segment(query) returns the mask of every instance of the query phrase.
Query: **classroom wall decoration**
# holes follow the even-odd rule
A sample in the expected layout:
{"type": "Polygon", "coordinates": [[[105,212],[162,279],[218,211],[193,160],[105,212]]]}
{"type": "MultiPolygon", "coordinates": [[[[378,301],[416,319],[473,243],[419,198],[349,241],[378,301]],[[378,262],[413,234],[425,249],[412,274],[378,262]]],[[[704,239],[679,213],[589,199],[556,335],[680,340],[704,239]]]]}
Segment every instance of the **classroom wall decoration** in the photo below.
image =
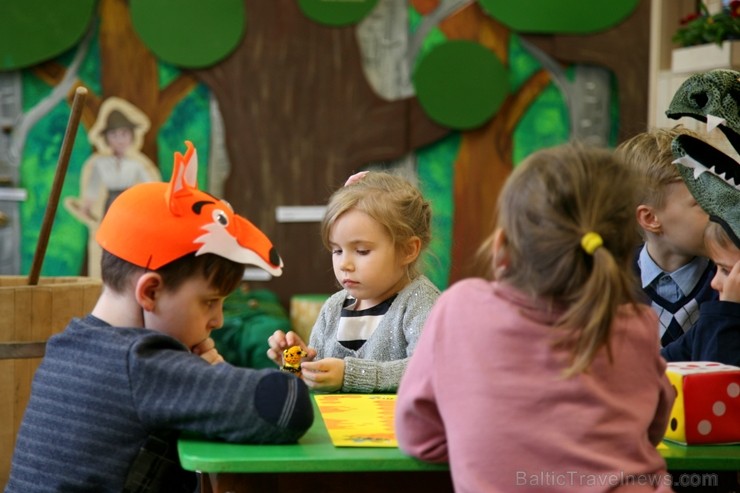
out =
{"type": "Polygon", "coordinates": [[[88,140],[96,151],[83,163],[80,173],[80,197],[65,197],[64,205],[68,212],[88,228],[87,265],[87,276],[100,278],[101,250],[94,238],[103,216],[114,199],[128,188],[138,183],[157,181],[163,181],[159,169],[141,150],[145,134],[150,129],[150,120],[143,112],[127,101],[116,97],[111,97],[102,102],[97,119],[89,130],[88,140]]]}
{"type": "Polygon", "coordinates": [[[621,22],[633,12],[640,0],[625,0],[618,2],[586,2],[579,0],[563,0],[556,2],[552,2],[540,0],[529,2],[526,9],[511,2],[506,2],[498,0],[480,0],[480,5],[487,14],[505,24],[514,31],[525,33],[554,33],[585,34],[597,32],[608,29],[621,22]]]}
{"type": "Polygon", "coordinates": [[[367,16],[370,12],[377,4],[377,0],[361,0],[328,2],[324,0],[299,0],[298,4],[302,12],[313,21],[332,26],[343,26],[357,23],[367,16]]]}
{"type": "MultiPolygon", "coordinates": [[[[330,261],[319,240],[317,223],[277,223],[274,212],[278,206],[320,205],[353,172],[369,167],[404,168],[414,176],[434,207],[434,236],[426,272],[441,287],[481,269],[473,262],[476,249],[491,226],[498,190],[513,166],[532,151],[577,137],[609,146],[643,128],[647,94],[648,0],[633,0],[593,12],[591,0],[539,0],[526,3],[460,0],[380,0],[370,1],[270,0],[223,0],[217,7],[194,0],[184,0],[176,10],[165,0],[85,0],[70,5],[50,0],[6,0],[0,7],[0,33],[13,33],[13,42],[0,42],[0,100],[15,102],[0,107],[0,173],[10,188],[26,191],[24,200],[0,200],[0,210],[11,216],[10,226],[0,227],[0,259],[16,256],[16,263],[2,262],[3,274],[28,271],[74,88],[83,84],[89,91],[80,136],[91,131],[106,100],[116,97],[133,105],[151,122],[139,149],[167,180],[171,171],[171,155],[186,139],[195,142],[202,160],[200,187],[226,197],[237,211],[262,228],[279,249],[286,265],[284,276],[265,283],[286,302],[292,294],[335,291],[330,261]],[[48,37],[24,23],[66,21],[47,25],[48,37]],[[625,56],[614,57],[611,46],[617,38],[625,56]],[[581,96],[586,89],[593,91],[586,104],[581,96]]],[[[42,275],[77,275],[86,270],[87,227],[61,207],[57,214],[42,275]]],[[[77,137],[62,197],[82,198],[81,180],[86,161],[98,149],[77,137]]]]}
{"type": "Polygon", "coordinates": [[[499,109],[509,91],[509,87],[507,70],[495,54],[478,43],[466,40],[452,40],[435,46],[418,64],[414,72],[413,81],[417,97],[428,116],[440,124],[455,129],[463,130],[478,128],[490,119],[499,109]]]}
{"type": "Polygon", "coordinates": [[[212,4],[198,0],[179,0],[174,11],[172,2],[165,0],[130,0],[129,5],[131,21],[136,33],[148,48],[161,60],[180,67],[195,68],[209,66],[218,62],[234,50],[244,36],[246,20],[244,0],[220,0],[216,9],[212,4]],[[199,42],[183,43],[183,37],[199,42]]]}

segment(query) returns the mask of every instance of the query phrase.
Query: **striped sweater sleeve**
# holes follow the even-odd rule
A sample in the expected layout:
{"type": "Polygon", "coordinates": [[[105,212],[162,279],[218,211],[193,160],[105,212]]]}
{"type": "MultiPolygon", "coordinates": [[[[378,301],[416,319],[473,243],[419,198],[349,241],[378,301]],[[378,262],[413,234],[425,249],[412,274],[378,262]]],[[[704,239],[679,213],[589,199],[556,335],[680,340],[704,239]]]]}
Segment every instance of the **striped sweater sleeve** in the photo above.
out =
{"type": "Polygon", "coordinates": [[[224,440],[257,443],[283,443],[296,441],[309,428],[313,420],[313,411],[307,387],[296,377],[273,370],[254,370],[223,364],[213,366],[191,353],[175,339],[148,330],[112,327],[92,317],[73,320],[65,331],[52,337],[47,344],[46,354],[34,377],[31,395],[18,435],[6,493],[32,493],[70,491],[120,492],[130,467],[141,446],[152,433],[189,431],[224,440]]]}
{"type": "Polygon", "coordinates": [[[199,357],[168,346],[171,340],[164,336],[152,336],[135,344],[129,354],[129,367],[132,396],[143,424],[151,429],[168,428],[191,431],[230,441],[257,443],[284,443],[296,441],[310,426],[313,419],[312,408],[307,388],[301,380],[273,369],[258,370],[234,367],[228,364],[210,365],[199,357]]]}

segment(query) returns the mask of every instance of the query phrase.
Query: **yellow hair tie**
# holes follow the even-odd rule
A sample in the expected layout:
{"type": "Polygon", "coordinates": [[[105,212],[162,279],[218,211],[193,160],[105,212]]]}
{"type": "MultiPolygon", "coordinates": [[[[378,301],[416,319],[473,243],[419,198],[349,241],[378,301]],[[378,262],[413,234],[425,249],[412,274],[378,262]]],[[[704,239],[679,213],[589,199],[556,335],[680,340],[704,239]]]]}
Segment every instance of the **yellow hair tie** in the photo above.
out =
{"type": "Polygon", "coordinates": [[[581,245],[584,251],[589,255],[593,255],[596,249],[597,249],[603,245],[603,240],[601,236],[597,233],[593,232],[587,232],[581,239],[581,245]]]}

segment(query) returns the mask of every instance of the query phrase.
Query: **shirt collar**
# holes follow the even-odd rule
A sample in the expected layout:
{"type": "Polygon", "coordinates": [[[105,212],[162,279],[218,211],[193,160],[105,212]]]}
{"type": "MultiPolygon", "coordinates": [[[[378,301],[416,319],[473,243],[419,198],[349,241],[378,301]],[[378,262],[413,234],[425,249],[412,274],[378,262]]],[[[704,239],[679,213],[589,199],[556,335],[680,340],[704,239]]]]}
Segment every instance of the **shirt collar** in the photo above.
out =
{"type": "Polygon", "coordinates": [[[691,262],[671,273],[671,277],[673,280],[679,287],[684,295],[689,295],[699,281],[709,262],[708,258],[702,257],[695,257],[691,262]]]}
{"type": "Polygon", "coordinates": [[[651,284],[655,280],[665,272],[653,261],[647,250],[647,246],[643,245],[639,255],[638,262],[640,269],[640,274],[642,287],[645,288],[651,284]]]}
{"type": "MultiPolygon", "coordinates": [[[[692,291],[701,277],[709,263],[708,259],[704,257],[695,257],[692,261],[671,273],[667,273],[679,287],[685,296],[692,291]]],[[[659,267],[650,256],[645,245],[641,249],[638,261],[640,269],[642,287],[645,288],[666,272],[659,267]]]]}

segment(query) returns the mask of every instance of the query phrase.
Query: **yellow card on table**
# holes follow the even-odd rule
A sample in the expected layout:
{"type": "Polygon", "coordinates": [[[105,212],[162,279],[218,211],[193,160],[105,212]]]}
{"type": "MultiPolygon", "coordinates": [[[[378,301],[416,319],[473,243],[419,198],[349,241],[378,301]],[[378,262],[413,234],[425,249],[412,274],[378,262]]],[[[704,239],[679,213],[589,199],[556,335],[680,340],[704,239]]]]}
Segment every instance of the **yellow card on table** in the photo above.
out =
{"type": "Polygon", "coordinates": [[[316,394],[314,397],[333,444],[337,447],[398,447],[394,430],[395,394],[316,394]]]}

